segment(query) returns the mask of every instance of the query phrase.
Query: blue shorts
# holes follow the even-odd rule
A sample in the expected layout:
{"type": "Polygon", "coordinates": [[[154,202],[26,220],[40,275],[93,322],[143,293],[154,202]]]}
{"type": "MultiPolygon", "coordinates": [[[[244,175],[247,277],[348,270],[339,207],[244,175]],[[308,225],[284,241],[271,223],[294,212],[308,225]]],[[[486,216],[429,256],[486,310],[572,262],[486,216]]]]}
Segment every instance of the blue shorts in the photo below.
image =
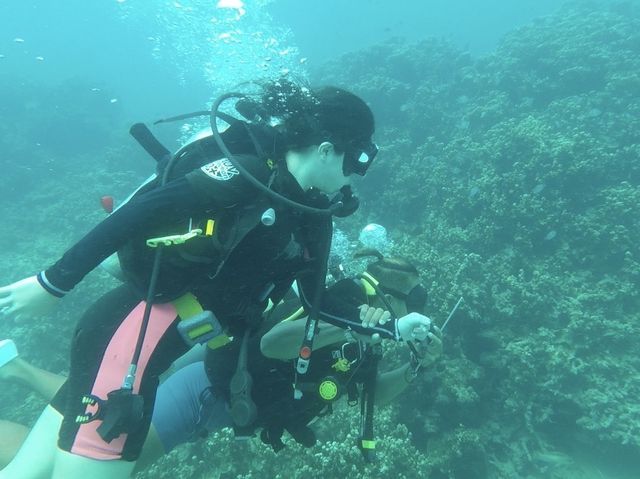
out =
{"type": "Polygon", "coordinates": [[[226,401],[218,394],[207,376],[203,362],[198,362],[188,365],[174,373],[164,382],[159,386],[152,418],[152,423],[157,432],[166,454],[178,445],[198,438],[209,432],[232,426],[232,422],[226,401]]]}

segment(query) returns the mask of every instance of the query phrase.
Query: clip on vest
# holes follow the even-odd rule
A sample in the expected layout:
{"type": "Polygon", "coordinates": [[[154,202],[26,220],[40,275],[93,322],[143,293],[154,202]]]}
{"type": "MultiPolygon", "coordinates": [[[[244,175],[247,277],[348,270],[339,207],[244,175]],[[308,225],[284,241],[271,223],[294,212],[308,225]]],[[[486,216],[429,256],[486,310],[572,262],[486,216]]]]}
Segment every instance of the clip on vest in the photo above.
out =
{"type": "Polygon", "coordinates": [[[182,319],[177,326],[177,330],[187,345],[192,347],[198,344],[204,344],[219,336],[223,335],[224,331],[220,323],[211,311],[205,310],[187,319],[182,319]]]}
{"type": "Polygon", "coordinates": [[[148,239],[146,242],[147,247],[155,248],[161,245],[164,246],[171,246],[183,244],[187,241],[197,236],[202,235],[203,231],[200,229],[194,229],[184,234],[172,235],[148,239]]]}

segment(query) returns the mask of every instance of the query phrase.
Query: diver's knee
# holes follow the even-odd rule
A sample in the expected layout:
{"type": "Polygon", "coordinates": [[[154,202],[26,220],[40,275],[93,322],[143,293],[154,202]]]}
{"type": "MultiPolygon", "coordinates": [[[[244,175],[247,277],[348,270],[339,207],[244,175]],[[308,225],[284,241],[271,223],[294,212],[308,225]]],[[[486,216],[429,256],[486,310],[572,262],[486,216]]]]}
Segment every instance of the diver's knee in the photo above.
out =
{"type": "Polygon", "coordinates": [[[8,421],[0,420],[0,469],[5,468],[15,456],[29,434],[29,430],[26,426],[8,421]]]}

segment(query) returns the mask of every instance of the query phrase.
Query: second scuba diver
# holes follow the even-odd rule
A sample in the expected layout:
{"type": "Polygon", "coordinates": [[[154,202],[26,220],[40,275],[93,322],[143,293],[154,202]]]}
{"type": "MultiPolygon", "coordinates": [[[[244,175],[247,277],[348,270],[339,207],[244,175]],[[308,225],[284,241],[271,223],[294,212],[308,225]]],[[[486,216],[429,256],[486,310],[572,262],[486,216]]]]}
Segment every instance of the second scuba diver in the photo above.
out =
{"type": "MultiPolygon", "coordinates": [[[[248,368],[255,380],[253,397],[258,409],[257,419],[248,434],[261,428],[260,438],[276,451],[284,447],[281,437],[285,430],[297,441],[308,447],[315,443],[315,436],[308,424],[320,415],[325,416],[336,400],[345,397],[354,405],[358,402],[357,387],[362,386],[363,374],[370,365],[362,350],[368,346],[368,338],[346,338],[344,330],[322,323],[320,334],[314,345],[315,357],[304,385],[305,393],[300,401],[294,399],[290,388],[294,381],[293,364],[303,332],[304,321],[299,320],[302,314],[297,296],[291,291],[285,300],[268,313],[272,320],[265,323],[251,344],[248,368]]],[[[228,411],[230,374],[222,356],[234,357],[230,349],[208,350],[205,360],[198,360],[179,369],[159,386],[152,422],[137,468],[142,468],[180,444],[233,424],[228,411]]],[[[385,304],[367,281],[374,281],[397,316],[425,310],[426,291],[419,282],[418,272],[411,264],[400,258],[382,258],[370,263],[363,277],[341,280],[330,288],[346,300],[361,306],[362,321],[383,321],[387,318],[385,304]]],[[[418,372],[433,363],[442,352],[441,332],[435,327],[429,335],[429,341],[420,344],[423,353],[420,358],[413,356],[405,365],[378,375],[376,405],[390,403],[414,380],[418,372]]],[[[0,378],[11,379],[35,390],[49,400],[64,382],[64,378],[36,368],[19,358],[14,363],[0,370],[0,378]]],[[[16,424],[0,421],[0,431],[4,441],[0,446],[0,467],[9,462],[26,436],[28,428],[16,424]]]]}
{"type": "MultiPolygon", "coordinates": [[[[335,294],[323,294],[332,224],[331,215],[316,212],[340,213],[327,197],[345,188],[352,174],[364,175],[378,150],[373,143],[374,121],[371,110],[358,96],[333,86],[312,91],[282,80],[268,84],[260,102],[254,102],[262,122],[229,121],[227,154],[215,134],[178,151],[178,155],[159,163],[162,182],[152,182],[75,244],[51,267],[34,276],[0,288],[0,309],[7,314],[45,313],[103,260],[117,250],[128,283],[105,294],[84,313],[73,336],[69,378],[42,414],[16,457],[0,474],[0,478],[66,478],[82,475],[98,479],[130,476],[149,429],[160,374],[188,349],[192,334],[180,327],[182,323],[215,332],[218,320],[227,335],[242,339],[237,344],[247,344],[249,331],[256,331],[268,299],[277,304],[295,280],[298,285],[301,301],[315,322],[308,322],[298,360],[298,370],[305,372],[318,319],[369,337],[373,334],[393,340],[425,338],[431,321],[415,312],[382,325],[365,327],[360,322],[358,309],[335,294]]],[[[241,399],[250,389],[250,380],[245,376],[237,394],[241,399]]],[[[205,336],[210,345],[226,335],[205,336]]],[[[212,126],[216,129],[217,106],[212,115],[212,126]]]]}

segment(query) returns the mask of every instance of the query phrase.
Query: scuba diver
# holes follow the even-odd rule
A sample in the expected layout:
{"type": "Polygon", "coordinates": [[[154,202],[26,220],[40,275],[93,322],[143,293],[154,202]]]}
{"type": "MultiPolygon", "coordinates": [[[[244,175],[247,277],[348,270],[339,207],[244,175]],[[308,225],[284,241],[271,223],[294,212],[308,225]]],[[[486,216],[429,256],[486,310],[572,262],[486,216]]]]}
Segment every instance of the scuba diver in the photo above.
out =
{"type": "Polygon", "coordinates": [[[430,319],[415,312],[376,326],[362,326],[357,307],[324,290],[333,216],[351,214],[357,206],[348,189],[351,174],[365,175],[376,154],[373,113],[361,98],[337,87],[311,89],[283,80],[267,83],[259,100],[233,93],[218,98],[211,111],[212,136],[196,141],[172,155],[148,141],[146,148],[158,161],[158,178],[142,187],[133,197],[90,231],[50,267],[34,276],[0,288],[0,310],[6,314],[32,315],[46,313],[88,273],[117,250],[127,282],[100,297],[79,320],[72,341],[69,376],[36,423],[14,460],[0,472],[0,478],[66,478],[82,475],[97,478],[129,477],[139,456],[150,425],[160,374],[198,341],[217,348],[233,339],[240,349],[232,408],[235,423],[248,425],[256,413],[245,408],[252,387],[244,362],[250,335],[258,329],[267,301],[278,304],[293,282],[297,284],[302,304],[310,312],[295,368],[302,377],[310,366],[312,346],[320,320],[359,334],[397,340],[426,339],[430,319]],[[231,97],[237,98],[236,109],[247,121],[220,112],[220,104],[231,97]],[[218,120],[230,125],[221,135],[218,131],[218,120]]]}
{"type": "MultiPolygon", "coordinates": [[[[257,407],[257,420],[245,434],[253,436],[260,429],[260,438],[277,452],[285,446],[281,438],[285,430],[298,442],[308,447],[315,445],[315,435],[308,423],[330,413],[334,402],[344,396],[353,406],[359,402],[358,392],[369,364],[363,352],[371,340],[355,333],[346,338],[344,330],[321,322],[321,332],[314,344],[315,359],[302,387],[305,391],[301,400],[295,400],[291,393],[291,385],[294,381],[293,365],[304,330],[303,309],[295,292],[290,290],[283,301],[265,313],[270,319],[262,324],[261,330],[251,342],[248,367],[254,380],[253,397],[257,407]]],[[[229,413],[230,371],[225,359],[231,360],[235,357],[230,348],[197,348],[199,353],[194,362],[184,365],[168,377],[159,387],[151,425],[136,470],[143,468],[181,443],[194,440],[233,424],[229,413]]],[[[395,315],[424,312],[427,296],[414,266],[403,258],[391,257],[385,258],[377,254],[377,261],[369,263],[365,273],[353,279],[342,279],[329,288],[348,301],[361,307],[360,319],[369,323],[387,321],[391,316],[386,308],[390,305],[395,315]],[[368,281],[374,282],[378,288],[374,291],[368,281]],[[379,291],[386,296],[384,302],[379,295],[379,291]]],[[[442,352],[441,331],[433,326],[427,341],[419,343],[420,355],[412,355],[407,364],[377,375],[376,406],[389,403],[406,389],[424,369],[435,362],[442,352]]],[[[34,367],[19,357],[13,342],[0,342],[0,378],[16,381],[36,391],[46,399],[51,399],[64,382],[64,378],[34,367]]],[[[15,454],[28,432],[27,427],[0,420],[0,467],[8,463],[15,454]]]]}

